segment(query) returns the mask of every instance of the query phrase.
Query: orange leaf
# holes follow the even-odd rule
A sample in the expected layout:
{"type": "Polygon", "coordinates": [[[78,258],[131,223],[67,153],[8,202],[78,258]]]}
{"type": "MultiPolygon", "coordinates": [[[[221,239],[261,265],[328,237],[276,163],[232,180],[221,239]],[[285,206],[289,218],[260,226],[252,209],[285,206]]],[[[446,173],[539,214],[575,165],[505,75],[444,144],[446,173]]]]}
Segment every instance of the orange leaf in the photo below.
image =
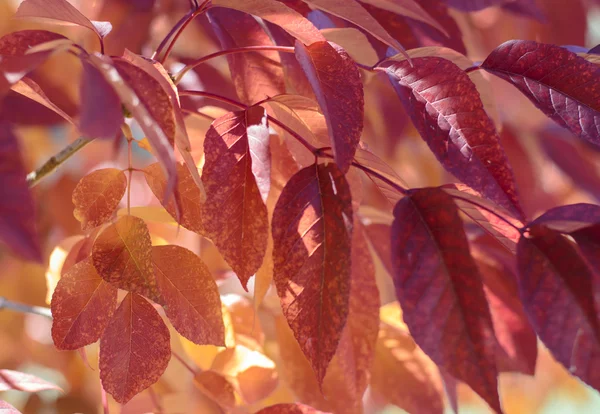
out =
{"type": "Polygon", "coordinates": [[[270,167],[269,134],[265,112],[262,107],[254,107],[247,110],[229,113],[215,120],[206,135],[204,145],[206,160],[202,176],[207,195],[207,200],[203,207],[203,224],[216,246],[235,272],[246,290],[249,278],[257,271],[262,263],[267,246],[268,232],[268,217],[265,202],[270,186],[270,167]]]}
{"type": "Polygon", "coordinates": [[[309,406],[303,404],[297,403],[287,404],[279,404],[264,408],[255,414],[328,414],[322,411],[319,411],[309,406]]]}
{"type": "Polygon", "coordinates": [[[219,293],[215,282],[209,270],[199,257],[192,252],[180,246],[170,245],[166,246],[153,246],[152,251],[152,257],[157,284],[164,303],[165,312],[176,330],[182,335],[193,342],[200,345],[209,344],[225,346],[224,330],[219,293]]]}
{"type": "Polygon", "coordinates": [[[174,197],[170,197],[168,203],[165,203],[164,197],[167,186],[166,178],[162,169],[159,163],[154,163],[144,169],[145,177],[149,187],[157,198],[163,205],[169,214],[182,226],[192,231],[201,235],[206,234],[202,225],[201,204],[201,193],[192,176],[188,168],[181,164],[177,164],[177,185],[175,190],[174,197]],[[177,205],[180,206],[181,213],[178,215],[177,205]]]}
{"type": "Polygon", "coordinates": [[[131,216],[123,216],[101,233],[96,240],[92,249],[92,257],[94,266],[101,277],[118,288],[141,294],[157,302],[159,296],[155,278],[152,267],[152,250],[150,234],[144,220],[131,216]]]}
{"type": "Polygon", "coordinates": [[[90,257],[74,265],[59,281],[52,297],[51,307],[53,319],[52,326],[52,337],[56,348],[64,350],[74,350],[95,342],[99,339],[107,325],[115,309],[117,301],[117,289],[103,280],[97,273],[90,257]]]}
{"type": "Polygon", "coordinates": [[[197,374],[194,379],[194,382],[201,391],[224,409],[229,410],[235,407],[236,402],[235,395],[235,389],[223,376],[216,372],[208,370],[210,371],[203,371],[197,374]]]}
{"type": "Polygon", "coordinates": [[[344,176],[334,163],[309,166],[301,170],[293,176],[283,190],[275,208],[272,221],[274,273],[274,279],[284,314],[295,336],[317,375],[318,382],[322,384],[327,367],[337,348],[349,311],[351,269],[350,260],[351,253],[352,205],[350,191],[344,176]]]}
{"type": "Polygon", "coordinates": [[[140,392],[156,382],[164,372],[169,362],[171,356],[169,331],[158,313],[151,304],[142,297],[134,293],[129,293],[123,300],[113,316],[101,339],[99,361],[100,376],[103,388],[112,395],[116,401],[124,404],[140,392]]]}
{"type": "Polygon", "coordinates": [[[127,179],[123,171],[112,168],[107,168],[94,171],[81,179],[75,188],[72,195],[72,201],[75,206],[74,217],[82,223],[82,230],[86,231],[105,223],[110,218],[117,207],[125,192],[127,185],[127,179]]]}

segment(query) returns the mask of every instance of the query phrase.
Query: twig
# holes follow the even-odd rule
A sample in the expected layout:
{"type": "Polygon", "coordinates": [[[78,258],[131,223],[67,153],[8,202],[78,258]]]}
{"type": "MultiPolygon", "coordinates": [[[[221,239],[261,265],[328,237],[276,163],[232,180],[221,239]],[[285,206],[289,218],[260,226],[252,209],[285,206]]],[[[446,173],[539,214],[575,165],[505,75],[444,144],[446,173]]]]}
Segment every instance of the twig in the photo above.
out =
{"type": "Polygon", "coordinates": [[[202,91],[183,90],[179,92],[179,96],[199,96],[208,98],[216,100],[227,103],[237,108],[242,109],[247,109],[248,106],[236,101],[220,95],[208,92],[202,91]]]}
{"type": "Polygon", "coordinates": [[[176,358],[186,369],[194,375],[195,375],[202,370],[198,369],[197,369],[188,364],[179,354],[173,351],[172,352],[172,356],[176,358]]]}
{"type": "Polygon", "coordinates": [[[29,305],[21,303],[8,300],[4,297],[0,297],[0,309],[6,309],[22,313],[27,313],[34,314],[46,317],[52,319],[51,311],[49,308],[29,305]]]}
{"type": "Polygon", "coordinates": [[[29,173],[26,178],[27,183],[29,187],[33,187],[38,184],[39,181],[51,173],[55,170],[77,152],[91,142],[95,138],[80,137],[52,157],[36,170],[29,173]]]}

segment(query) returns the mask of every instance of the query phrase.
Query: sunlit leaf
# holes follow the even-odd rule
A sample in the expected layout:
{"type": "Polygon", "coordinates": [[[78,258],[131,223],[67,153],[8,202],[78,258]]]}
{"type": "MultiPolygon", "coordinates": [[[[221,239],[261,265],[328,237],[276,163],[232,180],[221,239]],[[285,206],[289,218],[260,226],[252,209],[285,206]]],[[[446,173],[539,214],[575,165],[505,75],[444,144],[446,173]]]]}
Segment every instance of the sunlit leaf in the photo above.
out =
{"type": "Polygon", "coordinates": [[[217,403],[221,407],[226,410],[230,410],[234,408],[236,403],[235,390],[233,386],[229,383],[225,377],[214,371],[209,370],[199,372],[194,378],[194,382],[201,392],[217,403]]]}
{"type": "Polygon", "coordinates": [[[47,390],[55,390],[62,391],[61,388],[56,385],[41,379],[39,377],[26,373],[4,369],[0,369],[0,391],[16,390],[30,392],[37,392],[47,390]]]}
{"type": "Polygon", "coordinates": [[[359,30],[354,28],[333,28],[329,29],[324,29],[321,31],[328,41],[339,45],[358,63],[371,66],[378,62],[379,58],[376,52],[373,48],[365,34],[359,30]]]}

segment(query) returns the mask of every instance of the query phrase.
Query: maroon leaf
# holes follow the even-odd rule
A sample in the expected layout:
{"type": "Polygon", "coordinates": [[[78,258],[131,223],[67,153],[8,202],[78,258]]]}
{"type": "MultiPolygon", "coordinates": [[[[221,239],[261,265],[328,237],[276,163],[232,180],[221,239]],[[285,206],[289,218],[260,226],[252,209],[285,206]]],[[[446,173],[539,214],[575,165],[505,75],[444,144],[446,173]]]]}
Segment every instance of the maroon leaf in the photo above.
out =
{"type": "Polygon", "coordinates": [[[42,262],[42,253],[36,229],[35,210],[34,202],[26,181],[26,172],[22,161],[17,139],[8,124],[0,122],[0,164],[2,168],[2,174],[0,174],[0,238],[16,253],[28,260],[42,262]]]}
{"type": "Polygon", "coordinates": [[[307,47],[296,41],[295,50],[296,56],[311,84],[319,104],[325,116],[335,159],[342,172],[347,172],[351,163],[357,148],[363,128],[364,106],[363,87],[357,66],[348,54],[340,47],[332,43],[324,41],[314,43],[307,47]]]}
{"type": "Polygon", "coordinates": [[[113,316],[101,339],[99,361],[100,377],[104,390],[112,395],[115,400],[123,404],[127,402],[138,393],[147,388],[158,380],[165,370],[171,357],[170,340],[169,330],[154,307],[141,296],[130,292],[123,300],[113,316]]]}
{"type": "Polygon", "coordinates": [[[478,11],[487,8],[513,2],[514,0],[443,0],[446,4],[450,6],[459,10],[469,12],[478,11]]]}
{"type": "Polygon", "coordinates": [[[71,117],[49,99],[37,83],[27,77],[26,76],[11,86],[11,90],[40,104],[59,115],[71,124],[75,125],[75,123],[71,117]]]}
{"type": "Polygon", "coordinates": [[[427,188],[413,190],[398,203],[394,211],[395,219],[392,228],[392,259],[397,296],[403,309],[403,316],[415,341],[436,364],[458,379],[465,382],[497,412],[501,411],[497,387],[497,369],[495,363],[496,340],[494,336],[492,321],[479,272],[469,250],[469,246],[457,208],[450,196],[441,189],[427,188]]]}
{"type": "MultiPolygon", "coordinates": [[[[250,105],[269,97],[285,93],[285,86],[283,76],[283,71],[277,52],[264,51],[258,52],[228,55],[227,58],[232,77],[238,96],[243,103],[250,105]]],[[[274,44],[261,26],[253,17],[238,11],[217,8],[208,12],[208,14],[223,49],[231,49],[249,46],[270,46],[274,44]]]]}
{"type": "Polygon", "coordinates": [[[105,139],[114,139],[121,127],[124,121],[121,103],[119,97],[110,84],[104,77],[100,71],[86,60],[81,60],[83,71],[80,85],[81,105],[81,109],[79,125],[79,129],[82,134],[91,137],[105,139]]]}
{"type": "Polygon", "coordinates": [[[215,120],[206,135],[204,146],[206,156],[202,179],[208,197],[203,207],[202,218],[204,227],[219,250],[230,265],[246,290],[248,280],[259,268],[262,263],[266,249],[268,237],[268,220],[265,202],[270,186],[270,168],[269,135],[265,112],[262,107],[253,107],[245,111],[233,112],[215,120]]]}
{"type": "Polygon", "coordinates": [[[558,45],[542,44],[534,41],[514,40],[504,43],[496,48],[481,65],[482,68],[514,85],[538,108],[560,125],[578,136],[600,146],[600,128],[596,125],[600,124],[600,67],[558,45]],[[571,75],[577,72],[577,76],[571,75]]]}
{"type": "Polygon", "coordinates": [[[443,27],[417,2],[413,0],[404,0],[400,1],[388,0],[360,0],[361,2],[389,11],[398,15],[407,17],[427,24],[433,27],[446,36],[448,35],[443,27]]]}
{"type": "Polygon", "coordinates": [[[378,223],[374,223],[363,227],[365,228],[365,232],[372,247],[384,266],[387,272],[391,275],[394,273],[392,264],[390,243],[391,235],[391,226],[387,224],[378,223]]]}
{"type": "Polygon", "coordinates": [[[351,269],[352,206],[349,186],[336,164],[308,166],[294,175],[284,188],[275,207],[272,220],[274,279],[284,314],[303,352],[313,367],[319,384],[322,384],[327,367],[337,348],[349,311],[349,304],[351,269]]]}
{"type": "Polygon", "coordinates": [[[16,390],[30,392],[36,392],[46,390],[57,390],[62,391],[61,388],[51,383],[41,379],[33,375],[21,372],[4,369],[0,370],[0,391],[16,390]]]}
{"type": "Polygon", "coordinates": [[[0,55],[9,56],[23,56],[30,48],[41,44],[58,40],[68,40],[66,37],[60,34],[44,30],[23,30],[10,33],[0,38],[0,55]]]}
{"type": "Polygon", "coordinates": [[[587,382],[585,367],[576,364],[578,358],[584,357],[585,348],[593,350],[598,358],[599,334],[598,312],[594,300],[594,275],[577,251],[575,245],[559,233],[540,224],[530,228],[528,237],[522,237],[518,245],[519,287],[521,300],[538,335],[542,341],[560,363],[587,382]]]}
{"type": "Polygon", "coordinates": [[[473,189],[520,217],[523,215],[518,199],[513,175],[493,123],[486,113],[476,87],[467,74],[454,63],[440,57],[421,57],[412,59],[412,64],[406,60],[390,64],[386,69],[388,75],[413,123],[434,154],[447,170],[473,189]]]}
{"type": "Polygon", "coordinates": [[[569,233],[574,232],[588,226],[595,224],[600,224],[600,206],[592,204],[582,203],[557,207],[549,210],[529,224],[532,226],[540,224],[562,233],[569,233]]]}

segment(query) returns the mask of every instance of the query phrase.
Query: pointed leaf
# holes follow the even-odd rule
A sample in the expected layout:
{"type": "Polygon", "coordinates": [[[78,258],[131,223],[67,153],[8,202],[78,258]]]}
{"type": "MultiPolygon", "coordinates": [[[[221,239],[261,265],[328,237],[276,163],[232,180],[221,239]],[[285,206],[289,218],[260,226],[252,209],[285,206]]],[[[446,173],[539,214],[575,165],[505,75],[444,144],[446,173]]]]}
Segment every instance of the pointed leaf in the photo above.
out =
{"type": "Polygon", "coordinates": [[[283,403],[264,408],[255,414],[328,414],[322,411],[319,411],[309,406],[299,403],[283,403]]]}
{"type": "Polygon", "coordinates": [[[352,224],[352,204],[348,185],[341,171],[334,164],[310,166],[300,171],[292,177],[283,190],[274,210],[272,223],[274,272],[274,279],[284,314],[305,355],[311,363],[320,384],[323,380],[327,367],[337,348],[349,311],[349,304],[351,269],[350,263],[352,224]]]}
{"type": "Polygon", "coordinates": [[[481,65],[482,68],[514,85],[538,108],[560,125],[580,137],[600,146],[600,129],[597,125],[600,121],[600,67],[559,46],[539,43],[534,41],[513,40],[504,43],[496,48],[481,65]],[[577,72],[577,76],[570,75],[577,72]]]}
{"type": "Polygon", "coordinates": [[[324,38],[318,30],[310,21],[294,10],[288,7],[284,4],[276,0],[248,0],[241,2],[238,0],[212,0],[213,6],[228,8],[237,10],[254,15],[279,26],[295,38],[307,45],[324,40],[324,38]]]}
{"type": "Polygon", "coordinates": [[[219,250],[237,275],[245,290],[249,279],[260,267],[266,250],[268,235],[268,224],[267,209],[264,201],[270,186],[270,165],[269,136],[265,110],[261,107],[253,107],[245,111],[233,112],[216,119],[207,133],[204,143],[206,158],[202,176],[207,195],[207,199],[202,211],[204,227],[219,250]]]}
{"type": "Polygon", "coordinates": [[[495,363],[495,350],[497,345],[494,335],[491,317],[478,270],[469,250],[469,246],[457,208],[450,196],[440,189],[426,188],[411,191],[408,196],[399,201],[394,211],[395,219],[392,228],[392,262],[395,270],[394,279],[398,299],[404,312],[404,319],[415,341],[436,364],[458,379],[465,382],[495,410],[501,412],[497,386],[497,371],[495,363]]]}
{"type": "Polygon", "coordinates": [[[324,29],[321,31],[328,41],[336,44],[342,47],[357,63],[369,66],[374,66],[379,60],[377,53],[370,42],[368,37],[364,33],[357,29],[349,27],[347,28],[336,28],[324,29]]]}
{"type": "Polygon", "coordinates": [[[56,385],[41,379],[36,376],[22,372],[4,369],[0,369],[0,391],[4,391],[13,390],[31,392],[37,392],[47,390],[55,390],[62,391],[61,388],[56,385]]]}
{"type": "Polygon", "coordinates": [[[224,328],[219,293],[212,274],[199,257],[192,252],[180,246],[169,245],[167,246],[153,246],[152,251],[152,259],[158,287],[164,302],[165,312],[176,330],[187,339],[199,345],[211,344],[220,346],[224,346],[224,328]]]}
{"type": "Polygon", "coordinates": [[[390,64],[386,69],[388,76],[419,133],[445,168],[463,182],[486,197],[519,216],[523,215],[517,196],[513,174],[492,122],[485,112],[477,89],[466,73],[453,63],[445,59],[436,57],[412,58],[412,64],[405,61],[390,64]]]}
{"type": "Polygon", "coordinates": [[[547,211],[530,223],[530,227],[540,224],[559,232],[564,233],[571,233],[592,225],[600,224],[600,206],[592,204],[583,203],[555,207],[547,211]]]}
{"type": "Polygon", "coordinates": [[[127,178],[122,170],[111,168],[95,170],[81,179],[75,188],[72,195],[72,200],[75,207],[74,214],[75,218],[81,222],[83,231],[88,231],[103,224],[111,218],[124,194],[127,187],[127,178]]]}
{"type": "Polygon", "coordinates": [[[144,169],[144,173],[146,181],[151,190],[167,211],[178,223],[189,230],[202,235],[206,233],[202,225],[202,210],[201,193],[192,176],[188,168],[179,163],[176,165],[177,171],[177,185],[175,190],[174,197],[170,197],[168,203],[164,203],[164,196],[167,186],[166,178],[159,163],[154,163],[144,169]],[[178,215],[177,204],[182,212],[178,215]]]}
{"type": "Polygon", "coordinates": [[[155,301],[160,299],[152,266],[152,249],[150,235],[144,220],[131,216],[123,216],[103,231],[98,237],[94,243],[92,250],[93,265],[98,273],[103,279],[116,287],[141,294],[155,301]]]}
{"type": "Polygon", "coordinates": [[[101,339],[99,361],[100,378],[104,389],[118,402],[124,404],[136,395],[156,382],[164,372],[169,362],[171,355],[169,331],[159,314],[150,303],[142,297],[134,293],[129,293],[123,300],[113,316],[101,339]]]}
{"type": "Polygon", "coordinates": [[[60,279],[52,297],[51,307],[53,319],[52,328],[52,337],[56,348],[64,350],[74,350],[95,342],[100,338],[113,314],[117,303],[117,289],[103,280],[97,273],[89,257],[75,265],[66,273],[60,279]]]}
{"type": "Polygon", "coordinates": [[[308,78],[312,86],[320,106],[325,116],[335,159],[342,172],[347,172],[355,153],[363,129],[364,101],[363,86],[357,66],[348,54],[340,46],[324,41],[314,43],[307,47],[296,41],[295,49],[296,57],[308,78]]]}
{"type": "Polygon", "coordinates": [[[26,180],[26,172],[21,159],[21,155],[17,139],[8,124],[0,122],[0,163],[2,170],[0,177],[0,237],[13,251],[27,260],[42,261],[42,254],[36,229],[34,201],[28,187],[26,180]]]}
{"type": "Polygon", "coordinates": [[[38,84],[28,77],[24,77],[13,85],[11,86],[11,90],[32,100],[55,112],[71,124],[76,125],[72,118],[50,100],[43,91],[38,84]]]}

